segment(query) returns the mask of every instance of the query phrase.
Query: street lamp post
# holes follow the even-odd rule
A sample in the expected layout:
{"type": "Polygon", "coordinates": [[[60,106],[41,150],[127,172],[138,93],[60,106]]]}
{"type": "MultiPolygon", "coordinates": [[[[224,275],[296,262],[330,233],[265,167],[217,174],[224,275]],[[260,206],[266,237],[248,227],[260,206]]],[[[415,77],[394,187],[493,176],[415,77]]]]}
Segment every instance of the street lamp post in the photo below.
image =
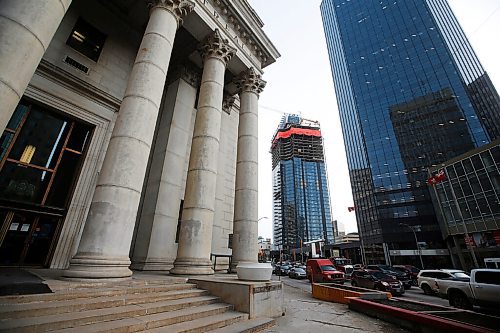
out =
{"type": "Polygon", "coordinates": [[[304,260],[303,255],[303,240],[301,236],[297,235],[298,236],[300,240],[301,256],[301,262],[302,264],[304,262],[303,258],[304,260]]]}
{"type": "Polygon", "coordinates": [[[417,236],[415,231],[412,226],[409,225],[405,223],[399,223],[399,225],[408,227],[412,232],[413,232],[417,248],[417,249],[419,256],[421,264],[422,269],[424,269],[424,267],[421,250],[420,245],[419,247],[417,236]]]}

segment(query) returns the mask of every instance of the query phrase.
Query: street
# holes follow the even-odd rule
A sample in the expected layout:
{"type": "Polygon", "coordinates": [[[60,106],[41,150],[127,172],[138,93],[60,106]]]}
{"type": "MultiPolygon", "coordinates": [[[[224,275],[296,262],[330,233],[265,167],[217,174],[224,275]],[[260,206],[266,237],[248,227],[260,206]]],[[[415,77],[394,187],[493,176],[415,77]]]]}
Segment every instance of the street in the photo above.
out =
{"type": "MultiPolygon", "coordinates": [[[[448,300],[435,296],[425,295],[421,289],[417,287],[413,287],[409,290],[406,290],[405,294],[399,298],[429,303],[442,306],[448,306],[448,300]]],[[[307,279],[299,280],[291,279],[287,276],[281,276],[281,277],[273,275],[273,280],[279,280],[280,278],[283,283],[289,286],[297,288],[310,293],[311,291],[311,285],[307,279]]],[[[350,283],[346,281],[345,285],[350,285],[350,283]]]]}

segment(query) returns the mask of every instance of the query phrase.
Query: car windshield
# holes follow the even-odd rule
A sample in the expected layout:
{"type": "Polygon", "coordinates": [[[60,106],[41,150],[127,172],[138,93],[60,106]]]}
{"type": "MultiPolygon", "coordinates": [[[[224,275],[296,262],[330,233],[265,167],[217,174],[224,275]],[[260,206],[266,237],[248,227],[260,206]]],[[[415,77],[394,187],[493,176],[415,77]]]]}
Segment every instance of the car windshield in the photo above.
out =
{"type": "Polygon", "coordinates": [[[379,265],[378,267],[382,270],[393,270],[393,268],[387,265],[379,265]]]}
{"type": "Polygon", "coordinates": [[[456,278],[470,278],[469,275],[465,274],[467,273],[461,272],[456,272],[451,274],[456,278]]]}
{"type": "Polygon", "coordinates": [[[392,278],[388,275],[384,273],[380,272],[375,272],[371,273],[371,275],[380,280],[383,279],[390,279],[392,278]]]}
{"type": "Polygon", "coordinates": [[[402,267],[393,267],[394,270],[401,272],[406,272],[406,269],[402,267]]]}
{"type": "Polygon", "coordinates": [[[325,266],[321,266],[321,269],[324,271],[334,271],[336,270],[333,266],[329,265],[323,265],[325,266]]]}
{"type": "Polygon", "coordinates": [[[305,273],[305,271],[303,269],[299,268],[295,268],[294,272],[295,271],[297,273],[305,273]]]}
{"type": "Polygon", "coordinates": [[[411,267],[410,269],[412,273],[419,273],[420,270],[419,269],[415,267],[411,267]]]}

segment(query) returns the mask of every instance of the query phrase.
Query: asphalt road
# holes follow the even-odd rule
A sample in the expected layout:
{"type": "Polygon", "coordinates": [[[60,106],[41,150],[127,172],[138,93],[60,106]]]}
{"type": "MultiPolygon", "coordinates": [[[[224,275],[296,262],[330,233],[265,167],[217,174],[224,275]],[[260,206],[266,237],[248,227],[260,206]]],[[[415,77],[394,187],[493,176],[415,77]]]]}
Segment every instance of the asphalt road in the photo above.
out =
{"type": "MultiPolygon", "coordinates": [[[[448,300],[435,296],[425,295],[421,289],[416,287],[412,287],[411,289],[407,290],[403,296],[400,296],[400,298],[428,303],[443,306],[449,306],[448,300]]],[[[283,283],[289,286],[294,287],[306,292],[311,292],[311,286],[308,280],[304,279],[300,280],[292,279],[286,276],[280,276],[273,275],[273,280],[279,280],[280,278],[283,283]]],[[[351,283],[347,282],[344,284],[348,285],[351,283]]]]}

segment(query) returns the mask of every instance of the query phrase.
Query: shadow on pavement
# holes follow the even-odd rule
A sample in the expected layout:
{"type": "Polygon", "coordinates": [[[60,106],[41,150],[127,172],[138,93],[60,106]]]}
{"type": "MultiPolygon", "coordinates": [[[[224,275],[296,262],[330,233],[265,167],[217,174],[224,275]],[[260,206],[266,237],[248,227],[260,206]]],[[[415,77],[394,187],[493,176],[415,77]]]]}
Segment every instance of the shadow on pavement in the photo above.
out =
{"type": "Polygon", "coordinates": [[[13,295],[38,294],[45,293],[52,293],[52,291],[43,281],[40,277],[25,270],[18,268],[0,268],[0,296],[13,295]]]}

